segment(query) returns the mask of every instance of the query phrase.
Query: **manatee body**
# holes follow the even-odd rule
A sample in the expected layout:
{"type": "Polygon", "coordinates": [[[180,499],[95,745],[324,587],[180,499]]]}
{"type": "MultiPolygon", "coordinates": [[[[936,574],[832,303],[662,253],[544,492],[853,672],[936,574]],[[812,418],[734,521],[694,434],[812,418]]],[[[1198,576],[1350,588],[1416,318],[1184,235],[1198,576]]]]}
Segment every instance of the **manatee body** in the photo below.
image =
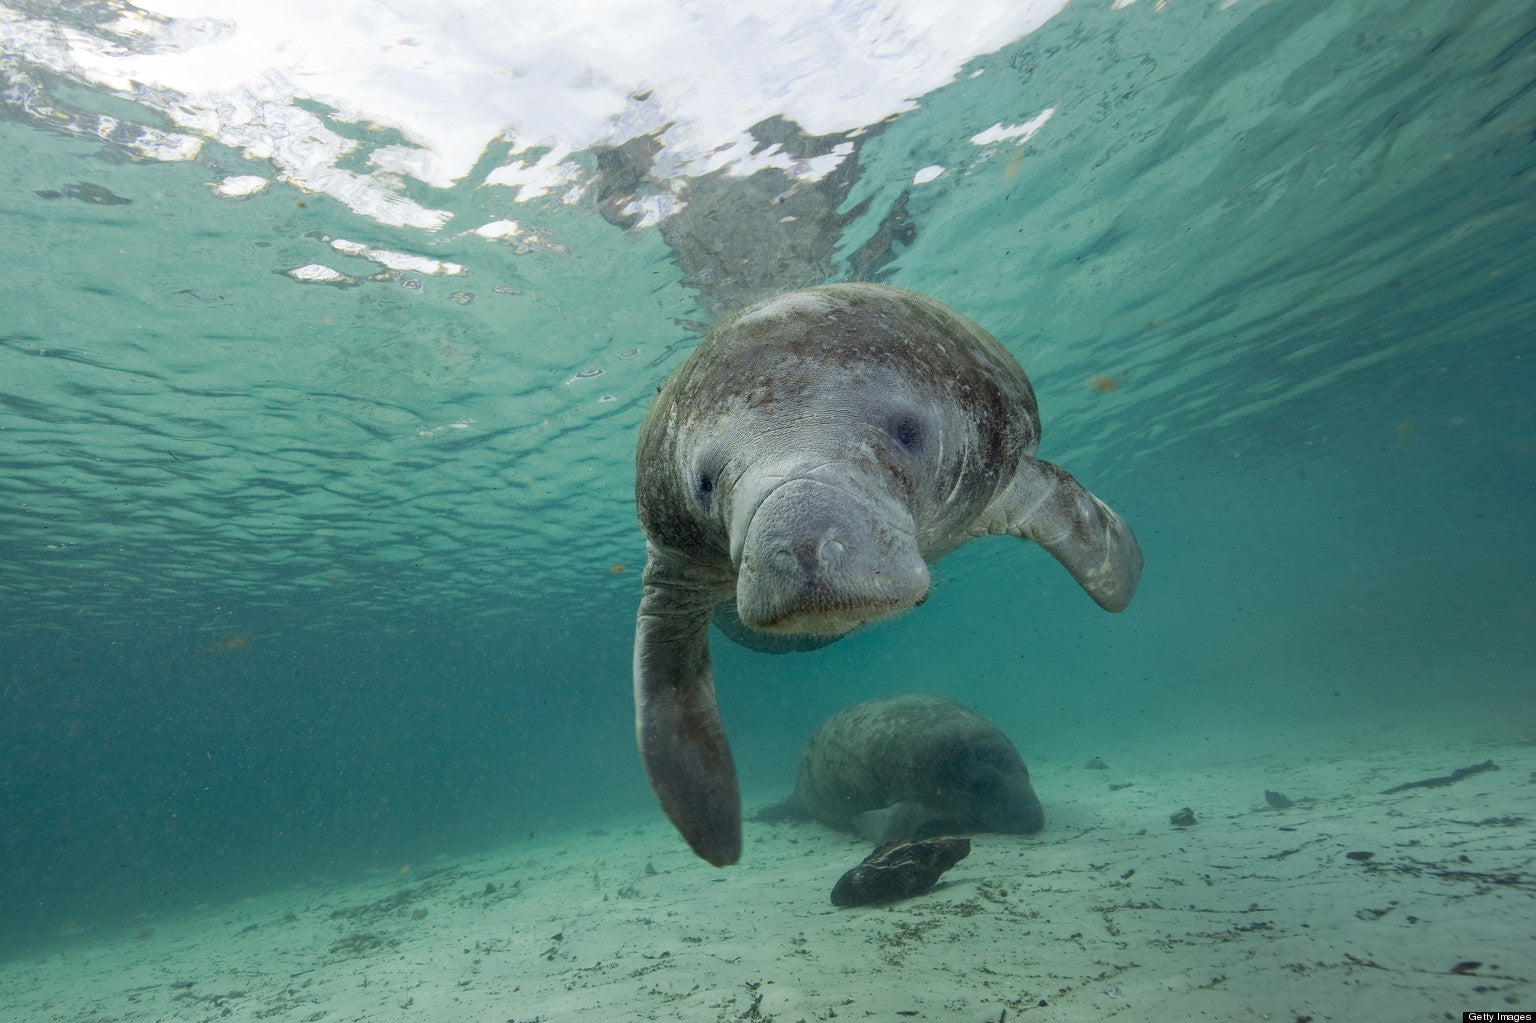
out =
{"type": "Polygon", "coordinates": [[[663,386],[641,425],[637,449],[636,509],[648,542],[634,653],[637,736],[646,770],[662,807],[696,853],[716,866],[735,862],[740,852],[740,803],[734,766],[715,700],[707,627],[717,617],[730,637],[755,648],[774,650],[823,645],[859,626],[921,605],[929,591],[928,566],[970,539],[1009,534],[1044,546],[1104,609],[1118,612],[1131,600],[1143,559],[1128,525],[1061,468],[1035,458],[1040,423],[1031,384],[1013,356],[981,328],[932,299],[876,284],[841,284],[788,293],[750,307],[716,327],[663,386]]]}
{"type": "Polygon", "coordinates": [[[856,704],[832,716],[809,738],[799,763],[795,790],[788,799],[759,813],[759,820],[809,816],[840,830],[852,830],[878,845],[900,839],[920,839],[934,835],[985,832],[1032,834],[1044,828],[1043,811],[1024,764],[1013,743],[990,722],[959,704],[932,696],[908,695],[856,704]]]}

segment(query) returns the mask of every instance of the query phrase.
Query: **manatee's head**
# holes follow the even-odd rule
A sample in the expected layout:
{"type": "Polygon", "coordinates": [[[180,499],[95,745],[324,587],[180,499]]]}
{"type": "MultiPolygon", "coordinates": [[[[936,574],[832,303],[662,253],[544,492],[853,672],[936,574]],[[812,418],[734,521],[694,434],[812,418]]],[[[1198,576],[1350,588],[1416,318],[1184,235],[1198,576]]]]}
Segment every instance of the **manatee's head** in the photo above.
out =
{"type": "Polygon", "coordinates": [[[980,831],[1009,834],[1034,834],[1044,827],[1043,808],[1031,784],[1028,771],[1012,742],[995,726],[968,711],[957,709],[947,720],[935,720],[929,730],[920,757],[929,760],[932,789],[929,801],[937,812],[959,824],[980,831]]]}
{"type": "Polygon", "coordinates": [[[1028,381],[990,336],[937,304],[886,287],[844,286],[791,293],[751,308],[714,331],[664,388],[641,431],[637,496],[648,536],[692,556],[727,562],[736,575],[736,611],[744,625],[762,632],[832,636],[923,603],[930,587],[927,560],[962,542],[964,530],[1006,483],[1021,455],[1037,436],[1028,381]]]}
{"type": "Polygon", "coordinates": [[[1017,771],[995,765],[979,765],[970,780],[970,791],[975,804],[979,830],[1007,834],[1035,834],[1044,828],[1043,808],[1021,763],[1017,771]]]}
{"type": "Polygon", "coordinates": [[[809,421],[766,422],[757,415],[717,416],[711,428],[686,431],[697,443],[668,461],[663,500],[637,503],[650,538],[735,576],[735,613],[752,631],[836,637],[859,625],[916,606],[926,599],[930,582],[909,493],[899,475],[913,456],[903,445],[900,425],[893,435],[864,418],[873,403],[865,401],[860,414],[825,429],[809,421]]]}
{"type": "Polygon", "coordinates": [[[912,478],[920,470],[923,417],[889,387],[877,392],[849,386],[839,398],[826,386],[820,394],[801,397],[798,407],[826,410],[806,415],[764,415],[761,409],[724,417],[689,461],[692,508],[707,518],[736,576],[735,609],[743,625],[767,633],[837,636],[863,623],[898,613],[925,601],[930,582],[914,513],[912,478]]]}

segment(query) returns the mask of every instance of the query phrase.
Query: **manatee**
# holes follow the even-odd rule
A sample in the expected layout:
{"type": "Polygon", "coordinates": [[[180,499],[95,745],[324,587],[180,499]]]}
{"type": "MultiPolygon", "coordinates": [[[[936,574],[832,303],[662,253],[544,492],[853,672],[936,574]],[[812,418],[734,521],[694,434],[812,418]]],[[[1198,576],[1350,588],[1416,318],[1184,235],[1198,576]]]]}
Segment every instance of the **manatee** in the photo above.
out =
{"type": "Polygon", "coordinates": [[[937,835],[982,832],[1033,834],[1044,828],[1043,811],[1021,757],[1009,739],[989,721],[957,703],[927,695],[906,695],[857,704],[832,716],[811,735],[800,758],[795,789],[789,798],[758,813],[757,820],[813,818],[834,828],[855,831],[876,845],[937,835]]]}
{"type": "Polygon", "coordinates": [[[643,419],[637,445],[636,503],[648,547],[633,649],[637,739],[647,774],[665,812],[698,856],[715,865],[734,863],[741,853],[740,802],[734,765],[716,703],[707,627],[717,616],[732,639],[764,651],[812,647],[921,604],[929,594],[929,565],[972,538],[1007,534],[1044,546],[1100,606],[1115,613],[1129,604],[1141,574],[1142,554],[1128,525],[1063,469],[1034,457],[1041,429],[1031,382],[1011,354],[980,327],[931,298],[875,284],[837,284],[790,292],[756,304],[718,324],[664,384],[643,419]]]}

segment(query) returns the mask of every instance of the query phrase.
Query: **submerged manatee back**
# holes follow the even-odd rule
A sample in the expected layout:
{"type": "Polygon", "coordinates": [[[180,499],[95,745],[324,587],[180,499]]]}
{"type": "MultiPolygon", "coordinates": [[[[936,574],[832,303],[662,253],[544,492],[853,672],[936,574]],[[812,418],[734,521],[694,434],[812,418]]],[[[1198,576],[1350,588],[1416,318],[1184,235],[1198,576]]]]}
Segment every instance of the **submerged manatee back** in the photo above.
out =
{"type": "Polygon", "coordinates": [[[927,695],[906,695],[856,704],[829,718],[809,739],[801,757],[791,806],[835,828],[858,831],[875,842],[921,836],[937,830],[1035,834],[1045,826],[1043,812],[1026,767],[1012,742],[990,722],[959,704],[927,695]]]}

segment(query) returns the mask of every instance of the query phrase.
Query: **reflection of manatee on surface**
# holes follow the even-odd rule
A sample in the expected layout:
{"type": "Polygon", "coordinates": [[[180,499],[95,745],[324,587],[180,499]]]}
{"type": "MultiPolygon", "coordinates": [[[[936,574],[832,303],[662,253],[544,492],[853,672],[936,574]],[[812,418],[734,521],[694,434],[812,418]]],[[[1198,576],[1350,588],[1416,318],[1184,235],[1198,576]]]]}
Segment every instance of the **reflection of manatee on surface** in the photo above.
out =
{"type": "Polygon", "coordinates": [[[832,716],[813,733],[801,754],[793,795],[755,815],[757,820],[814,819],[840,830],[853,830],[874,844],[946,834],[985,832],[1034,834],[1044,827],[1043,809],[1030,783],[1028,771],[1012,742],[988,720],[951,701],[924,695],[909,695],[859,703],[832,716]]]}
{"type": "Polygon", "coordinates": [[[642,423],[637,450],[637,511],[649,544],[633,654],[638,739],[648,775],[665,811],[698,854],[717,866],[736,861],[740,850],[739,797],[734,766],[716,705],[707,631],[718,604],[734,602],[736,637],[754,647],[805,634],[828,642],[863,624],[903,612],[927,600],[930,564],[977,536],[1010,535],[1044,546],[1105,610],[1121,611],[1133,596],[1143,563],[1130,527],[1064,470],[1035,458],[1040,423],[1031,384],[1014,358],[981,328],[931,299],[879,285],[846,283],[785,294],[748,308],[714,330],[664,385],[642,423]]]}
{"type": "MultiPolygon", "coordinates": [[[[696,291],[701,310],[712,320],[772,295],[825,282],[839,273],[833,262],[846,227],[867,212],[868,200],[840,212],[861,173],[860,148],[881,134],[891,119],[857,131],[810,136],[793,122],[774,116],[749,128],[759,151],[769,150],[803,164],[842,153],[838,166],[816,181],[777,166],[766,166],[744,177],[723,169],[701,176],[673,178],[652,166],[663,145],[655,135],[638,136],[620,145],[596,149],[597,172],[591,191],[602,217],[628,230],[641,223],[648,195],[667,195],[677,208],[655,226],[685,274],[681,282],[696,291]]],[[[894,256],[893,244],[909,245],[915,235],[903,193],[884,217],[872,237],[848,254],[850,279],[878,281],[894,256]]]]}

